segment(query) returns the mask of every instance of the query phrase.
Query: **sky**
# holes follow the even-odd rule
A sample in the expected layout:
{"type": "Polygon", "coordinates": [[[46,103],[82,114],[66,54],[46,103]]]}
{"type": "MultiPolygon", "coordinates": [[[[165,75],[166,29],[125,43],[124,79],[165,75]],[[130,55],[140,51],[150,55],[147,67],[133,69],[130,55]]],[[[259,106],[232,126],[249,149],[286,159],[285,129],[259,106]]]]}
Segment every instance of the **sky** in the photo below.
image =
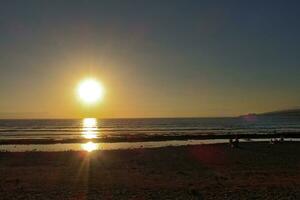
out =
{"type": "Polygon", "coordinates": [[[97,0],[2,0],[0,6],[0,118],[77,118],[91,116],[103,118],[150,117],[201,117],[234,116],[249,113],[257,113],[298,107],[300,100],[300,60],[300,24],[299,1],[229,1],[153,0],[109,0],[105,1],[97,0]],[[101,81],[105,88],[105,96],[102,102],[92,106],[81,104],[76,95],[76,88],[79,82],[86,77],[93,77],[101,81]]]}

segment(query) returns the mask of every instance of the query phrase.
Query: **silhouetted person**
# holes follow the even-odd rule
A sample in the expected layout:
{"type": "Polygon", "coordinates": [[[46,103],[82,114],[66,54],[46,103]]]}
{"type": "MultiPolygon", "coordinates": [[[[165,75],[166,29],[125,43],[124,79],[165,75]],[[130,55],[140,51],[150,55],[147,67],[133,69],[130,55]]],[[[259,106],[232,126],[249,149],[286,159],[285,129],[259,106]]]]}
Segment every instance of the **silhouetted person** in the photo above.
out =
{"type": "Polygon", "coordinates": [[[282,144],[284,142],[284,138],[285,137],[281,136],[280,141],[282,144]]]}
{"type": "Polygon", "coordinates": [[[237,136],[236,135],[234,142],[233,143],[235,148],[238,148],[239,146],[239,140],[237,136]]]}
{"type": "Polygon", "coordinates": [[[229,140],[229,144],[232,149],[234,147],[233,140],[231,137],[229,140]]]}

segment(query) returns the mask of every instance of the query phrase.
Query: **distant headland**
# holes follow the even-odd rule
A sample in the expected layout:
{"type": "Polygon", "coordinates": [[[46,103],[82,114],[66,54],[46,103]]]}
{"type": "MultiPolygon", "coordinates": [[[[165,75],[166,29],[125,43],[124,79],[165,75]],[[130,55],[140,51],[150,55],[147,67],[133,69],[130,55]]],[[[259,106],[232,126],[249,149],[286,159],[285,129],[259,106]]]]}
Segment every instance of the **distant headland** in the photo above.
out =
{"type": "Polygon", "coordinates": [[[295,117],[300,118],[300,108],[296,108],[298,109],[292,109],[280,110],[268,112],[262,113],[249,113],[245,115],[241,115],[240,117],[245,117],[249,116],[258,117],[295,117]]]}

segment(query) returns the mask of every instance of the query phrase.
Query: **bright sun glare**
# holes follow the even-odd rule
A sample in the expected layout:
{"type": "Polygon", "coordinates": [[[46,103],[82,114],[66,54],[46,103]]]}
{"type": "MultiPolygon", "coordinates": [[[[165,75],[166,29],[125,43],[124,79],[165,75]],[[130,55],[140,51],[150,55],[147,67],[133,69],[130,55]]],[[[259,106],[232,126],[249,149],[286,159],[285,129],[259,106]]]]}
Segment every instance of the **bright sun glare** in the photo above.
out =
{"type": "Polygon", "coordinates": [[[86,152],[91,152],[98,149],[98,145],[92,142],[88,142],[86,143],[81,145],[83,150],[88,151],[86,152]]]}
{"type": "Polygon", "coordinates": [[[81,100],[89,104],[94,103],[98,101],[101,101],[104,95],[104,89],[102,85],[99,81],[92,79],[85,79],[87,80],[83,80],[79,85],[78,90],[78,94],[81,100]]]}
{"type": "Polygon", "coordinates": [[[84,138],[89,139],[97,138],[98,130],[97,126],[97,122],[96,118],[86,118],[82,120],[84,121],[83,122],[82,135],[84,138]]]}

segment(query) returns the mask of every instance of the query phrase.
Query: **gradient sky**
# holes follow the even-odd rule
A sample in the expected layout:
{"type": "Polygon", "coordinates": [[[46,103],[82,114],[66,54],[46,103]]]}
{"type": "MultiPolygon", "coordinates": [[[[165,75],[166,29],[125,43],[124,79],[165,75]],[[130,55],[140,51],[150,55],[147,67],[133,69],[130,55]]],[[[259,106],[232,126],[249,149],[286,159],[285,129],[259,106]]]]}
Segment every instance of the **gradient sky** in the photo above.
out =
{"type": "Polygon", "coordinates": [[[104,117],[185,117],[224,116],[238,115],[253,112],[262,112],[297,107],[300,101],[300,5],[299,1],[236,1],[189,1],[121,0],[117,1],[59,0],[1,0],[0,8],[0,118],[73,118],[89,116],[104,117]],[[75,94],[76,85],[84,78],[90,76],[100,79],[106,87],[106,97],[100,105],[87,107],[79,102],[75,94]]]}

